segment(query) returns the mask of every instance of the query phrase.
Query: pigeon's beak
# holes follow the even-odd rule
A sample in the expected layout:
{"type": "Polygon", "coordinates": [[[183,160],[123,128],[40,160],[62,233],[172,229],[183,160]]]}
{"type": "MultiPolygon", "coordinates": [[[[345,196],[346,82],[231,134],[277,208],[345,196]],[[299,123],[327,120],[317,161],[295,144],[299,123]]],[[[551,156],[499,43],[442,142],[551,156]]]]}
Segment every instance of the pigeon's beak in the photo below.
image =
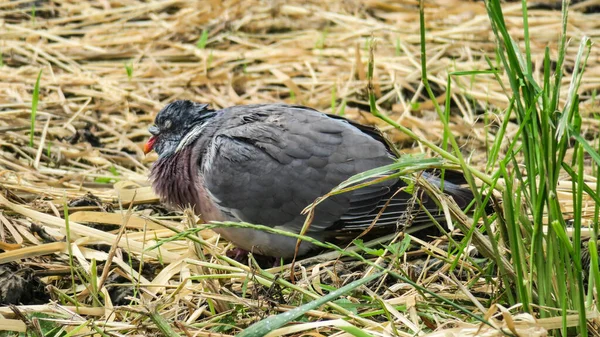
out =
{"type": "Polygon", "coordinates": [[[151,136],[150,138],[144,146],[143,150],[145,154],[147,154],[152,151],[157,138],[156,136],[151,136]]]}

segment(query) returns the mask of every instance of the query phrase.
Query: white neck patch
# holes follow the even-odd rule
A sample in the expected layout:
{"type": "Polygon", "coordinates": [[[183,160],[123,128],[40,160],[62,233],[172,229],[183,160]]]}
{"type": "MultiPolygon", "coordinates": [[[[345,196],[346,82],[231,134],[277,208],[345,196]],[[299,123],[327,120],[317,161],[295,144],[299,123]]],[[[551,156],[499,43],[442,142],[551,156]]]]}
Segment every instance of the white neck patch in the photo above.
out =
{"type": "Polygon", "coordinates": [[[181,139],[175,151],[176,154],[178,152],[186,146],[191,143],[199,137],[202,131],[206,124],[207,123],[202,123],[198,125],[197,125],[181,139]]]}

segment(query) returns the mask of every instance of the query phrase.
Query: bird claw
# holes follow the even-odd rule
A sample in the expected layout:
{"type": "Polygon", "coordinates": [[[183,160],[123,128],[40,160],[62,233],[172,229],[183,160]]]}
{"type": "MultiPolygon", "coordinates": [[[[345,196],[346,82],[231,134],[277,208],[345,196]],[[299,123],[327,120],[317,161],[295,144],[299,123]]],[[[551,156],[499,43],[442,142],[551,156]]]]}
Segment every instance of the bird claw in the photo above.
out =
{"type": "MultiPolygon", "coordinates": [[[[240,263],[244,264],[248,264],[248,257],[249,251],[239,248],[236,248],[226,251],[226,256],[240,263]]],[[[268,257],[270,256],[256,255],[255,253],[254,257],[262,268],[270,268],[279,267],[281,263],[280,258],[268,257]]]]}
{"type": "Polygon", "coordinates": [[[229,250],[226,252],[226,256],[240,263],[247,263],[249,251],[239,248],[236,248],[229,250]]]}

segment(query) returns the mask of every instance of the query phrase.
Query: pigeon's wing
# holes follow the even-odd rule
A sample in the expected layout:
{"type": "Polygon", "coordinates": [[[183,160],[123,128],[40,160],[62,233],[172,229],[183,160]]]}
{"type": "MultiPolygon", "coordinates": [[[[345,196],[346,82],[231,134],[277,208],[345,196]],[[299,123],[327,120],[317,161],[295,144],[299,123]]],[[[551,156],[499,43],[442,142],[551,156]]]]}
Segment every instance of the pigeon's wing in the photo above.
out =
{"type": "MultiPolygon", "coordinates": [[[[435,199],[431,198],[424,190],[417,189],[410,193],[406,191],[406,184],[400,180],[392,187],[387,194],[380,198],[374,208],[364,208],[360,194],[362,190],[358,190],[351,196],[351,208],[340,217],[339,230],[350,232],[364,230],[372,225],[376,219],[376,228],[383,229],[393,226],[413,226],[430,223],[432,217],[440,222],[445,222],[445,216],[439,207],[435,199]]],[[[464,208],[472,201],[473,197],[471,190],[459,185],[461,180],[455,181],[449,173],[444,182],[443,193],[453,198],[460,208],[464,208]]],[[[422,177],[438,188],[442,188],[440,177],[424,171],[422,177]]]]}
{"type": "MultiPolygon", "coordinates": [[[[202,157],[201,168],[206,187],[212,199],[224,213],[242,221],[299,232],[306,218],[301,213],[304,208],[354,174],[392,163],[394,158],[387,145],[373,134],[365,132],[348,121],[330,117],[314,110],[302,107],[283,105],[258,105],[225,109],[219,115],[226,120],[211,141],[202,157]]],[[[397,178],[328,198],[316,207],[310,231],[314,233],[328,229],[341,219],[353,219],[360,216],[370,223],[368,215],[372,213],[398,182],[397,178]]]]}

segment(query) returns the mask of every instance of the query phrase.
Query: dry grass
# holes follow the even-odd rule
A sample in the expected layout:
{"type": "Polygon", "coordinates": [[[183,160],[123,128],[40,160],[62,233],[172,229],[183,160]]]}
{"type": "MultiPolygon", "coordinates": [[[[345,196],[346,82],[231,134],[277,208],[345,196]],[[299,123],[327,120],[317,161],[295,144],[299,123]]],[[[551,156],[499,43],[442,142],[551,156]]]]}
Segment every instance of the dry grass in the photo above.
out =
{"type": "MultiPolygon", "coordinates": [[[[33,267],[49,285],[53,298],[69,296],[84,306],[20,306],[20,311],[41,311],[64,314],[62,323],[79,326],[92,319],[79,333],[96,329],[122,333],[156,333],[156,326],[145,318],[155,309],[178,331],[196,336],[232,335],[260,318],[286,310],[298,304],[302,293],[305,300],[325,292],[322,284],[338,287],[365,274],[362,262],[301,262],[296,271],[297,287],[286,286],[267,272],[236,264],[222,256],[226,245],[209,231],[201,232],[202,244],[183,239],[164,244],[157,250],[144,250],[176,231],[195,226],[193,216],[165,215],[163,210],[146,206],[157,201],[148,186],[148,168],[156,155],[145,157],[140,147],[149,135],[147,129],[162,106],[178,98],[208,102],[216,108],[240,104],[284,101],[304,104],[331,113],[340,113],[364,123],[377,124],[408,153],[427,151],[400,134],[369,115],[366,91],[367,41],[372,34],[376,39],[375,90],[380,108],[421,137],[439,143],[443,130],[420,83],[419,36],[417,1],[175,1],[115,1],[75,2],[61,1],[36,1],[34,19],[30,1],[0,2],[0,225],[0,264],[15,261],[33,267]],[[130,306],[113,306],[108,298],[100,306],[89,294],[108,291],[102,284],[115,273],[131,281],[142,297],[130,306]],[[77,296],[72,293],[69,257],[90,276],[94,264],[112,260],[111,268],[86,281],[76,276],[77,296]],[[38,72],[42,70],[34,145],[28,148],[32,94],[38,72]],[[61,241],[67,231],[62,209],[69,203],[71,245],[42,238],[31,230],[32,225],[42,225],[49,236],[61,241]],[[117,246],[151,265],[154,272],[129,267],[127,258],[117,246]],[[203,49],[198,42],[204,30],[208,38],[203,49]],[[98,290],[83,287],[97,281],[98,290]],[[84,199],[89,192],[98,199],[84,199]]],[[[309,312],[305,323],[283,329],[309,330],[313,336],[342,335],[343,318],[377,336],[411,335],[470,318],[459,313],[428,308],[436,301],[406,285],[384,280],[365,294],[376,300],[347,296],[345,301],[309,312]],[[370,315],[356,316],[351,303],[370,315]]],[[[494,57],[494,41],[483,3],[462,0],[434,0],[426,4],[429,79],[442,102],[449,72],[488,69],[484,56],[494,57]]],[[[475,166],[485,165],[487,144],[491,142],[508,99],[492,75],[452,77],[452,130],[475,166]]],[[[495,321],[498,326],[513,326],[509,317],[520,309],[503,310],[488,303],[496,294],[465,263],[468,277],[460,280],[444,275],[447,265],[436,271],[414,275],[421,285],[458,302],[479,315],[505,314],[505,319],[495,321]]],[[[546,45],[555,57],[561,18],[559,10],[530,10],[531,45],[538,78],[546,45]]],[[[596,91],[600,88],[600,56],[594,47],[581,88],[584,134],[598,134],[596,91]]],[[[579,39],[586,34],[594,41],[600,36],[599,14],[570,13],[567,69],[572,66],[579,39]]],[[[520,3],[507,3],[504,12],[514,38],[522,40],[520,3]]],[[[514,323],[520,332],[542,335],[557,322],[514,323]]],[[[7,308],[0,308],[1,321],[22,331],[24,324],[7,308]]],[[[453,325],[447,332],[463,336],[478,330],[472,322],[453,325]]],[[[423,243],[442,257],[446,252],[423,243]]],[[[411,266],[403,261],[397,267],[408,271],[411,266]]],[[[516,131],[517,125],[509,125],[508,137],[516,131]]],[[[497,330],[489,330],[486,335],[499,335],[497,330]]],[[[565,76],[565,93],[571,76],[565,76]]]]}

